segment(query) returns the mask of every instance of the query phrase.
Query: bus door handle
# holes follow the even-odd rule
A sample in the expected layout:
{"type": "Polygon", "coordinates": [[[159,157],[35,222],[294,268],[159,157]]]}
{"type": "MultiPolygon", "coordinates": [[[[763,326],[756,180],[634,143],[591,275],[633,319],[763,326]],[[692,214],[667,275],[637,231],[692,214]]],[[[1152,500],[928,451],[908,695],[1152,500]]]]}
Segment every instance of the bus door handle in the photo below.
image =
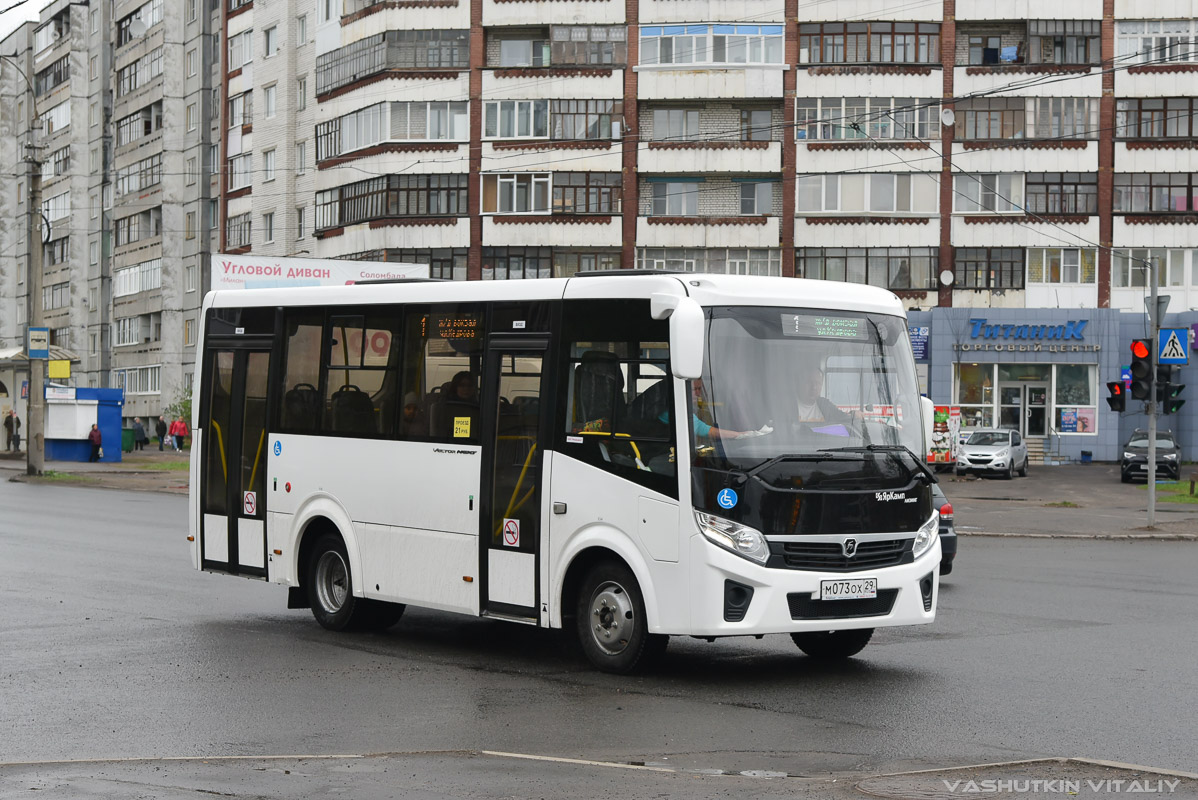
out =
{"type": "Polygon", "coordinates": [[[555,501],[552,505],[553,513],[559,515],[567,513],[567,504],[564,502],[559,502],[555,501]]]}

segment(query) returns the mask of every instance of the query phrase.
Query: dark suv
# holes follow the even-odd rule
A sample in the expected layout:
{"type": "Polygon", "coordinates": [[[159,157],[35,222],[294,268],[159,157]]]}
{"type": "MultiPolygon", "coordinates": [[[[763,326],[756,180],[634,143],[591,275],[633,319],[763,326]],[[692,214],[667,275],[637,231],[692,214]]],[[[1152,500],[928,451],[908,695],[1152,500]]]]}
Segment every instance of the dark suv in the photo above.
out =
{"type": "MultiPolygon", "coordinates": [[[[1134,478],[1148,478],[1148,455],[1149,436],[1146,430],[1136,429],[1124,447],[1121,462],[1121,478],[1123,483],[1129,483],[1134,478]]],[[[1168,431],[1157,431],[1156,448],[1157,477],[1167,477],[1177,481],[1180,476],[1180,449],[1172,433],[1168,431]]]]}

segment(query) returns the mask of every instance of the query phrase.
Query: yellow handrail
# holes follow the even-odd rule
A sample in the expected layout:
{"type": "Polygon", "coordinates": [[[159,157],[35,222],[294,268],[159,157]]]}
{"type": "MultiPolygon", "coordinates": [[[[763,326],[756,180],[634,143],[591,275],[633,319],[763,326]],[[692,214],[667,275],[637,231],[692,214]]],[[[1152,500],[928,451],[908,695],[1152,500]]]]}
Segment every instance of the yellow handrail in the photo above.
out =
{"type": "Polygon", "coordinates": [[[249,485],[251,487],[255,486],[256,471],[257,471],[264,442],[265,433],[265,429],[263,429],[260,436],[260,440],[255,458],[250,480],[249,485]]]}
{"type": "Polygon", "coordinates": [[[221,458],[222,470],[226,484],[228,480],[226,457],[223,442],[223,437],[220,426],[213,418],[210,423],[215,430],[217,436],[219,449],[221,458]]]}

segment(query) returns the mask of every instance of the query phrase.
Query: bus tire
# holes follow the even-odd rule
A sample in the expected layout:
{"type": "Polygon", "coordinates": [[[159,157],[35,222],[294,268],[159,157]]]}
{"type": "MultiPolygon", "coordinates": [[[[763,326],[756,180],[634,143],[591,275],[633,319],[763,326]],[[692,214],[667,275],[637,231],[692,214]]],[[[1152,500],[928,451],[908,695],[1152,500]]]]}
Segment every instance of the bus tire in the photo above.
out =
{"type": "Polygon", "coordinates": [[[587,659],[601,671],[619,674],[629,674],[646,665],[665,650],[669,636],[649,633],[643,597],[634,575],[624,564],[605,560],[590,568],[581,582],[576,611],[576,625],[578,640],[587,659]]]}
{"type": "Polygon", "coordinates": [[[370,615],[369,603],[354,596],[349,560],[345,546],[340,536],[334,533],[325,533],[318,539],[313,548],[307,571],[307,591],[314,619],[324,628],[335,631],[342,631],[361,627],[370,615]]]}
{"type": "Polygon", "coordinates": [[[803,653],[812,658],[823,660],[836,660],[849,658],[861,652],[871,639],[874,629],[857,629],[852,630],[806,633],[792,633],[791,638],[803,653]]]}

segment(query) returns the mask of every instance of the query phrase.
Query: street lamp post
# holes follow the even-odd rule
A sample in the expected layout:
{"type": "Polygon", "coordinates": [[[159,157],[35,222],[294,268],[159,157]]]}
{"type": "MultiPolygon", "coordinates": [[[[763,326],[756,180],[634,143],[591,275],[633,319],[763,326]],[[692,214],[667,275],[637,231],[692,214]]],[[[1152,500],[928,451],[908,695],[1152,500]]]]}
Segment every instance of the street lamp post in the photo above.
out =
{"type": "MultiPolygon", "coordinates": [[[[43,274],[43,230],[45,223],[42,216],[41,181],[41,164],[35,136],[38,127],[35,106],[37,94],[27,73],[14,56],[0,54],[0,63],[9,62],[24,79],[29,91],[27,122],[29,140],[25,145],[24,161],[30,170],[29,183],[29,223],[27,227],[28,265],[28,279],[26,351],[29,355],[29,328],[42,328],[43,320],[42,292],[43,274]]],[[[41,475],[44,468],[44,426],[45,360],[29,357],[29,373],[27,475],[41,475]]]]}

